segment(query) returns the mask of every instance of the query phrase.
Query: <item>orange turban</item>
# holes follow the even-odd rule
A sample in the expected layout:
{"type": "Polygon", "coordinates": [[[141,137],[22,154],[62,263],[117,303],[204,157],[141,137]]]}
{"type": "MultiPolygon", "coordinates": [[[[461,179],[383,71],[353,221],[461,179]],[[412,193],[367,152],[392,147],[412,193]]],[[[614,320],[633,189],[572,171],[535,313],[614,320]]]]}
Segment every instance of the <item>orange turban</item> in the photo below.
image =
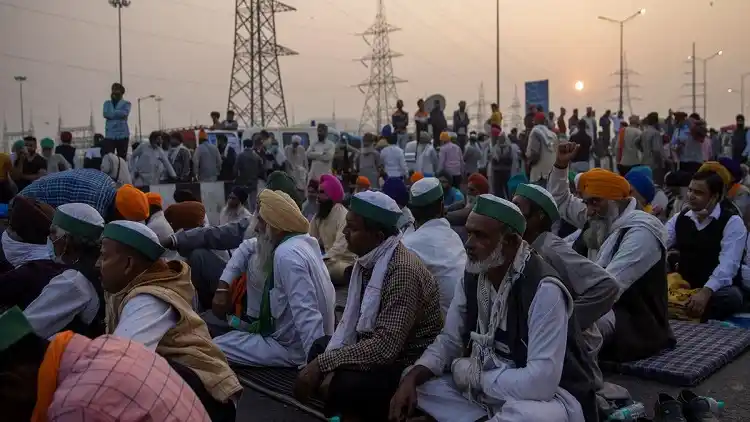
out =
{"type": "Polygon", "coordinates": [[[187,201],[180,203],[171,205],[163,212],[166,219],[175,231],[192,229],[204,226],[206,212],[203,204],[195,201],[187,201]]]}
{"type": "Polygon", "coordinates": [[[132,185],[126,184],[118,189],[115,198],[115,207],[124,220],[135,221],[144,221],[148,218],[150,213],[149,202],[145,193],[132,185]]]}
{"type": "Polygon", "coordinates": [[[155,205],[161,207],[163,202],[162,203],[162,198],[160,194],[155,192],[148,192],[150,193],[146,193],[146,195],[149,205],[155,205]]]}
{"type": "Polygon", "coordinates": [[[489,193],[490,188],[489,187],[489,183],[486,177],[479,173],[473,173],[468,179],[468,183],[473,184],[480,194],[485,194],[489,193]]]}
{"type": "Polygon", "coordinates": [[[410,181],[412,184],[424,178],[424,177],[423,173],[417,171],[412,174],[410,178],[410,181]]]}
{"type": "Polygon", "coordinates": [[[724,185],[728,186],[732,185],[733,179],[732,175],[726,167],[720,163],[716,161],[708,161],[703,163],[697,172],[704,172],[704,171],[716,173],[723,181],[724,185]]]}
{"type": "Polygon", "coordinates": [[[368,178],[364,176],[358,176],[356,180],[356,186],[362,188],[370,188],[371,184],[368,178]]]}
{"type": "Polygon", "coordinates": [[[579,191],[587,196],[612,200],[621,200],[630,197],[630,184],[625,178],[613,172],[599,168],[595,168],[583,173],[582,174],[579,183],[579,191]]]}

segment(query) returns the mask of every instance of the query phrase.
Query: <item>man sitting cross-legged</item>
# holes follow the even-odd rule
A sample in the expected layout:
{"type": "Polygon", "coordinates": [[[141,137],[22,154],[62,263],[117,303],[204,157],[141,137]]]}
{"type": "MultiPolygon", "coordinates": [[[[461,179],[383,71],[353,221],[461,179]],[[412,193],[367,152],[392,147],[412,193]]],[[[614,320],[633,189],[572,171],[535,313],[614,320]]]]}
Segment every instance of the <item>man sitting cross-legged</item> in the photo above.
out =
{"type": "Polygon", "coordinates": [[[344,421],[350,420],[380,422],[387,419],[389,401],[398,386],[402,371],[418,358],[439,332],[442,322],[439,304],[439,290],[431,274],[418,258],[402,245],[397,224],[403,212],[394,200],[380,192],[366,191],[353,195],[344,231],[349,249],[358,256],[352,273],[344,315],[332,338],[323,352],[315,356],[311,353],[312,360],[299,375],[295,387],[295,397],[304,402],[318,389],[326,404],[325,414],[341,416],[344,421]]]}
{"type": "Polygon", "coordinates": [[[581,332],[575,319],[573,302],[570,291],[557,274],[522,237],[526,223],[520,210],[513,203],[486,193],[479,198],[465,225],[469,235],[466,245],[468,255],[467,272],[456,291],[442,331],[403,379],[391,403],[391,420],[401,420],[412,412],[415,406],[440,422],[510,421],[581,422],[596,419],[593,379],[583,360],[587,357],[583,351],[581,332]]]}
{"type": "Polygon", "coordinates": [[[103,288],[109,294],[106,298],[106,319],[107,333],[139,342],[165,358],[195,392],[213,421],[235,421],[235,406],[233,402],[242,391],[239,381],[228,365],[224,355],[212,342],[206,325],[190,306],[195,293],[190,278],[190,267],[181,261],[166,262],[160,259],[165,250],[159,243],[157,235],[142,223],[127,221],[116,221],[106,225],[102,233],[101,257],[98,264],[101,274],[103,288]]]}
{"type": "MultiPolygon", "coordinates": [[[[307,234],[309,224],[296,203],[286,193],[265,189],[258,196],[259,216],[254,224],[256,237],[245,241],[235,254],[245,258],[247,305],[246,312],[240,316],[232,315],[229,320],[232,331],[214,338],[214,342],[222,349],[230,361],[248,365],[265,366],[296,367],[305,363],[309,352],[315,340],[333,333],[335,326],[335,292],[319,248],[317,240],[307,234]]],[[[226,272],[216,291],[213,304],[214,314],[223,319],[230,309],[230,280],[241,270],[233,257],[228,266],[231,273],[226,272]]]]}

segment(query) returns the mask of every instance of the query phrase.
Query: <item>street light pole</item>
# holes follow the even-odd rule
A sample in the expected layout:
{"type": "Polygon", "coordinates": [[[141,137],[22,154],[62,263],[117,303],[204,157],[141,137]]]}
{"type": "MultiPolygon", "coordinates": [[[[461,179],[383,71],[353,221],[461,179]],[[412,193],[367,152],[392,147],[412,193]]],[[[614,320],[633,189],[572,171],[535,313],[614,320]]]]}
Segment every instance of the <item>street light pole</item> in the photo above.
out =
{"type": "Polygon", "coordinates": [[[156,97],[155,100],[157,104],[157,113],[158,129],[162,131],[162,120],[161,107],[161,103],[164,99],[161,97],[156,97]]]}
{"type": "Polygon", "coordinates": [[[19,82],[20,98],[20,109],[21,115],[20,113],[21,123],[21,132],[23,138],[25,135],[24,106],[23,84],[28,78],[24,76],[15,76],[13,79],[19,82]]]}
{"type": "Polygon", "coordinates": [[[724,54],[722,49],[718,51],[706,58],[700,58],[695,55],[695,43],[693,43],[693,54],[687,58],[692,61],[692,76],[693,84],[692,82],[693,100],[693,113],[696,113],[696,93],[695,95],[696,85],[695,81],[696,79],[696,61],[701,61],[703,66],[703,119],[707,120],[707,97],[708,93],[707,86],[707,63],[711,60],[724,54]]]}
{"type": "Polygon", "coordinates": [[[496,104],[500,105],[500,45],[499,47],[500,39],[500,0],[497,0],[496,3],[496,104]]]}
{"type": "Polygon", "coordinates": [[[640,9],[640,10],[626,18],[621,20],[614,19],[603,16],[599,16],[598,19],[617,24],[619,25],[620,33],[620,54],[619,77],[619,102],[618,111],[623,111],[624,93],[624,76],[625,72],[624,65],[624,25],[628,22],[645,13],[647,9],[640,9]]]}
{"type": "Polygon", "coordinates": [[[108,0],[111,6],[117,9],[118,19],[118,34],[119,56],[119,80],[122,85],[123,81],[123,61],[122,38],[122,23],[121,14],[122,8],[126,8],[130,6],[131,2],[130,0],[108,0]]]}
{"type": "Polygon", "coordinates": [[[157,97],[153,94],[143,97],[139,97],[137,100],[138,122],[138,142],[141,142],[142,138],[142,131],[141,110],[141,101],[143,100],[156,98],[157,97]]]}
{"type": "Polygon", "coordinates": [[[750,76],[750,72],[748,72],[741,75],[740,97],[741,105],[740,109],[740,113],[744,115],[745,113],[745,79],[750,76]]]}

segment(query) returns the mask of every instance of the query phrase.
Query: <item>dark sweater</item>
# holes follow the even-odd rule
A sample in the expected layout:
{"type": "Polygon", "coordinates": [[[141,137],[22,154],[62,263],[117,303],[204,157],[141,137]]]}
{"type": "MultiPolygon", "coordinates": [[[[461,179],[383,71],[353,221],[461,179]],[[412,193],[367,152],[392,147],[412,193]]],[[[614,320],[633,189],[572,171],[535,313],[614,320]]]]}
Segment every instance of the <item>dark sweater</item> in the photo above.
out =
{"type": "Polygon", "coordinates": [[[76,148],[71,145],[67,144],[61,144],[56,147],[55,153],[62,155],[68,162],[72,168],[76,168],[74,163],[75,159],[76,148]]]}

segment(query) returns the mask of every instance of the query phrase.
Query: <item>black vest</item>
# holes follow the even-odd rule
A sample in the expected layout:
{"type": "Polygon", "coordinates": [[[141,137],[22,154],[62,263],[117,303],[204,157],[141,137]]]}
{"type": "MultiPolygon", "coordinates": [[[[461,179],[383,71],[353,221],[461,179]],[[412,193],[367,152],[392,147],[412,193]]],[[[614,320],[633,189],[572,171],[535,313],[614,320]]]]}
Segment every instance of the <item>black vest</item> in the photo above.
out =
{"type": "MultiPolygon", "coordinates": [[[[616,321],[615,334],[605,342],[604,346],[599,356],[601,360],[620,362],[634,361],[652,356],[666,348],[673,347],[676,343],[668,320],[667,301],[668,294],[666,260],[666,252],[662,250],[660,260],[626,290],[622,294],[613,307],[616,321]]],[[[629,229],[621,229],[613,249],[613,256],[617,252],[624,237],[629,229]]]]}
{"type": "Polygon", "coordinates": [[[588,220],[587,220],[581,230],[579,236],[575,240],[572,245],[575,252],[584,257],[588,258],[588,248],[585,243],[583,237],[584,232],[589,228],[590,224],[588,220]]]}
{"type": "MultiPolygon", "coordinates": [[[[496,349],[497,355],[514,362],[516,368],[523,368],[527,365],[528,325],[528,313],[541,280],[546,277],[560,278],[556,271],[534,251],[525,266],[524,272],[514,284],[510,293],[507,314],[506,330],[497,329],[494,340],[507,346],[507,350],[496,349]]],[[[584,343],[580,328],[573,313],[568,322],[567,348],[564,360],[560,386],[573,395],[580,402],[586,422],[596,422],[598,418],[595,396],[594,377],[590,357],[585,352],[584,343]]],[[[476,274],[466,273],[464,277],[464,291],[467,301],[467,310],[465,316],[466,332],[462,333],[463,341],[467,354],[470,353],[470,332],[477,327],[478,311],[477,294],[478,278],[476,274]]],[[[575,291],[563,281],[572,296],[575,291]]]]}
{"type": "Polygon", "coordinates": [[[687,211],[680,212],[675,223],[675,249],[679,251],[679,272],[692,288],[702,288],[705,284],[719,263],[719,257],[721,250],[721,242],[723,238],[723,232],[731,217],[737,214],[735,209],[722,202],[720,206],[721,213],[718,219],[713,220],[702,230],[698,230],[693,220],[685,215],[687,211]]]}

